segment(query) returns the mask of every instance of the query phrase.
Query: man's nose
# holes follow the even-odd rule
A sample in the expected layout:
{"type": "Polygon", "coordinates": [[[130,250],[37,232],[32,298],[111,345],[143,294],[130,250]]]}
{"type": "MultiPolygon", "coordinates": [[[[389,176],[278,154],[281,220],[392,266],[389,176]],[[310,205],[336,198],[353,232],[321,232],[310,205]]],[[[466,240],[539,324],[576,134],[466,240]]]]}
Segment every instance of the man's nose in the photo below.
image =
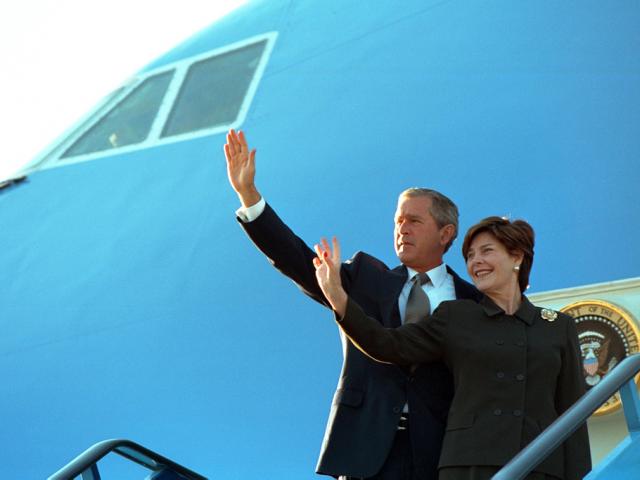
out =
{"type": "Polygon", "coordinates": [[[409,233],[409,222],[405,221],[403,221],[399,224],[398,231],[402,234],[409,233]]]}

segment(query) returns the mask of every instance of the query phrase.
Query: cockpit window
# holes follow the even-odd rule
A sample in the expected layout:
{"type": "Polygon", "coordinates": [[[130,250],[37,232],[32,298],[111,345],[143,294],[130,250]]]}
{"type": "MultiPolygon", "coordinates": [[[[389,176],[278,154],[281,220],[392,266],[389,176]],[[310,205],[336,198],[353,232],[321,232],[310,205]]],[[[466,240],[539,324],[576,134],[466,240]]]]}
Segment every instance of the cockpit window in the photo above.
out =
{"type": "Polygon", "coordinates": [[[162,137],[186,133],[233,123],[238,115],[266,45],[266,40],[195,63],[190,67],[162,133],[162,137]]]}
{"type": "Polygon", "coordinates": [[[92,153],[139,143],[146,139],[159,109],[174,72],[170,71],[147,78],[119,103],[105,116],[85,133],[62,154],[60,158],[66,158],[78,155],[92,153]]]}
{"type": "Polygon", "coordinates": [[[106,98],[80,122],[72,127],[66,137],[52,146],[31,164],[32,170],[91,160],[122,151],[126,152],[225,131],[229,128],[235,128],[243,122],[277,36],[277,32],[270,32],[163,66],[143,73],[106,98]]]}

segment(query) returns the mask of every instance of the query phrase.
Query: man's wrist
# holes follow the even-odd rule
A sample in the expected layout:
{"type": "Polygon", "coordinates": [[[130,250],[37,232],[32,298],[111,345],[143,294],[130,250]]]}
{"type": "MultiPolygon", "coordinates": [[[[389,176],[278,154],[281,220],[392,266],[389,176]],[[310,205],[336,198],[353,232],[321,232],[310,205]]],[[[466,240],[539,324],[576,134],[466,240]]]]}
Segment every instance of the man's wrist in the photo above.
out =
{"type": "Polygon", "coordinates": [[[248,208],[258,203],[262,197],[261,196],[257,189],[256,190],[255,186],[242,191],[238,191],[237,193],[241,204],[244,208],[248,208]]]}

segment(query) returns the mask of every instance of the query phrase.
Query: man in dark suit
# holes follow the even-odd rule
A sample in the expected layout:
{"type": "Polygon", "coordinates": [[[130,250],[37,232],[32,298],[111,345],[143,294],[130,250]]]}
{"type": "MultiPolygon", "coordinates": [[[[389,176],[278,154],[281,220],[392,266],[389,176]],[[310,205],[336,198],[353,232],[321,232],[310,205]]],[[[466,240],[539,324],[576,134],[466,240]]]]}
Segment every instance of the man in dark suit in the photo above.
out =
{"type": "MultiPolygon", "coordinates": [[[[405,369],[372,361],[342,335],[344,362],[334,398],[316,472],[344,479],[407,480],[437,479],[437,467],[446,420],[453,393],[452,377],[441,362],[405,369]]],[[[366,312],[387,327],[399,327],[411,309],[407,305],[417,274],[426,273],[429,279],[420,287],[426,295],[427,313],[434,310],[441,301],[457,298],[480,299],[480,293],[443,263],[443,256],[457,235],[458,212],[455,204],[442,194],[428,189],[408,189],[400,195],[395,218],[395,250],[402,264],[392,270],[377,259],[361,251],[341,266],[343,287],[366,312]]],[[[261,196],[255,185],[255,150],[249,151],[244,135],[230,130],[225,147],[229,180],[243,205],[237,212],[241,225],[254,243],[281,272],[296,282],[305,293],[323,305],[330,307],[316,281],[313,258],[317,255],[286,226],[261,196]]]]}

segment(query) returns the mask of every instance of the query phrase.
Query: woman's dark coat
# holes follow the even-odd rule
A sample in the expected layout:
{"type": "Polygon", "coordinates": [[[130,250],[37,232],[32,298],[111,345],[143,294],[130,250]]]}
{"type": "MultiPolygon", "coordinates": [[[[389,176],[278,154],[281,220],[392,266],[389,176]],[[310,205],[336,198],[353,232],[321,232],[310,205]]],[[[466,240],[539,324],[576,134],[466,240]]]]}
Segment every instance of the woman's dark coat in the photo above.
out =
{"type": "MultiPolygon", "coordinates": [[[[507,315],[486,296],[480,304],[465,300],[443,302],[429,318],[394,329],[386,329],[366,315],[354,301],[349,299],[345,316],[339,320],[340,326],[358,348],[379,361],[405,365],[442,360],[454,375],[455,393],[449,415],[439,466],[504,465],[578,399],[585,391],[575,321],[568,315],[535,307],[524,296],[521,306],[514,315],[507,315]]],[[[568,480],[581,479],[591,467],[587,429],[583,426],[534,470],[568,480]]]]}

